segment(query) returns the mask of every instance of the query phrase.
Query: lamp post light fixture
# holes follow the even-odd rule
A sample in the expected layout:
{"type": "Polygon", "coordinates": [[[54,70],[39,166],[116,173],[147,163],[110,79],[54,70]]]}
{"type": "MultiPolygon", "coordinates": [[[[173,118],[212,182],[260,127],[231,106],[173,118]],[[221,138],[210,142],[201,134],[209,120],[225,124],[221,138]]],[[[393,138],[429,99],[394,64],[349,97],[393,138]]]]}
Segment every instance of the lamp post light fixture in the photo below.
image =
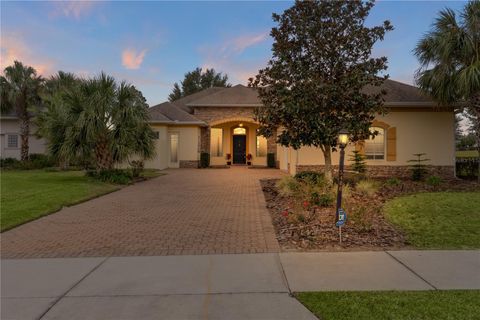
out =
{"type": "Polygon", "coordinates": [[[343,225],[345,217],[340,218],[340,211],[344,212],[343,211],[342,207],[342,196],[343,180],[344,170],[345,148],[349,142],[348,131],[343,129],[339,132],[338,139],[338,144],[340,148],[340,156],[339,165],[337,194],[336,211],[336,225],[339,227],[340,243],[342,242],[341,235],[341,226],[343,225]]]}

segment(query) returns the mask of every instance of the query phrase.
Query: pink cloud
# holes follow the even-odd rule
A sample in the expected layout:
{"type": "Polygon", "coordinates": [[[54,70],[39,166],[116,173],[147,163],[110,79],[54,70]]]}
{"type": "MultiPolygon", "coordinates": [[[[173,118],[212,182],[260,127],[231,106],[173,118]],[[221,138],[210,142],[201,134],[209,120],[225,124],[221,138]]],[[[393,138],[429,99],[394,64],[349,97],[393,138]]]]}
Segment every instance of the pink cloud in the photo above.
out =
{"type": "Polygon", "coordinates": [[[218,44],[203,46],[199,50],[203,58],[202,68],[213,68],[217,71],[226,73],[230,77],[230,81],[234,83],[241,83],[246,84],[249,78],[255,76],[260,68],[264,67],[268,60],[267,56],[254,59],[241,59],[242,53],[249,48],[265,41],[268,39],[268,32],[260,32],[262,33],[241,35],[218,44]]]}
{"type": "Polygon", "coordinates": [[[72,18],[76,20],[79,20],[90,13],[92,9],[99,2],[91,1],[56,1],[52,2],[53,10],[50,14],[51,17],[63,16],[68,18],[72,18]]]}
{"type": "Polygon", "coordinates": [[[34,67],[40,75],[47,76],[55,72],[54,69],[54,63],[52,59],[46,58],[32,52],[31,50],[21,38],[20,34],[3,34],[0,47],[1,51],[0,66],[2,72],[6,67],[12,65],[16,59],[17,60],[27,65],[34,67]]]}
{"type": "Polygon", "coordinates": [[[122,53],[122,64],[125,68],[130,69],[138,69],[142,63],[145,55],[146,54],[146,50],[142,50],[141,52],[138,52],[134,49],[133,49],[127,48],[129,49],[125,49],[122,53]]]}

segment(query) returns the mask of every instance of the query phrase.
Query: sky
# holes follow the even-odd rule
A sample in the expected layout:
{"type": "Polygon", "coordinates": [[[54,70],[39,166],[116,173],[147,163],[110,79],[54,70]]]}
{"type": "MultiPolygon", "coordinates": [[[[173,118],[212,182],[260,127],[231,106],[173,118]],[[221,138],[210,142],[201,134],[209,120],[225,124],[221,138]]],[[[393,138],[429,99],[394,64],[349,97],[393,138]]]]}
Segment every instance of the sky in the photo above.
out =
{"type": "MultiPolygon", "coordinates": [[[[46,77],[60,70],[73,72],[84,77],[94,76],[102,71],[112,75],[119,80],[126,80],[141,90],[151,106],[166,101],[174,83],[182,80],[185,73],[198,67],[211,68],[227,74],[231,84],[247,84],[247,80],[265,66],[271,55],[272,40],[269,33],[274,24],[271,13],[281,13],[294,3],[290,1],[180,1],[173,2],[153,1],[144,2],[138,1],[91,2],[57,1],[2,1],[0,5],[1,12],[0,37],[1,48],[0,65],[2,70],[16,60],[35,67],[39,73],[46,77]]],[[[369,26],[381,24],[385,20],[390,20],[396,30],[387,33],[384,41],[376,44],[373,51],[373,56],[387,56],[389,68],[387,72],[391,79],[411,84],[418,63],[412,51],[420,37],[428,31],[439,11],[447,7],[460,11],[466,2],[457,1],[378,1],[365,22],[369,26]]]]}

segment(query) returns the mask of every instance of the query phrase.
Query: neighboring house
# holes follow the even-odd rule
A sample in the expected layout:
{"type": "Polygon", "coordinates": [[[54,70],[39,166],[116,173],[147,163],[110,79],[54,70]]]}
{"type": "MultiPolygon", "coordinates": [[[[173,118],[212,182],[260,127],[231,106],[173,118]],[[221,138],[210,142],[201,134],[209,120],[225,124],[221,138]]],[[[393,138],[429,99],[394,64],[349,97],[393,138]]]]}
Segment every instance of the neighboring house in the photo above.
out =
{"type": "MultiPolygon", "coordinates": [[[[14,158],[19,159],[21,158],[20,151],[21,145],[20,122],[14,111],[9,113],[0,115],[0,158],[14,158]]],[[[29,154],[42,153],[46,153],[46,145],[44,139],[38,139],[34,134],[37,128],[33,123],[30,124],[29,147],[29,154]]]]}
{"type": "MultiPolygon", "coordinates": [[[[252,166],[267,166],[267,153],[274,153],[278,168],[293,174],[303,170],[322,169],[324,162],[321,150],[313,147],[304,147],[298,150],[277,145],[274,137],[268,139],[257,135],[258,124],[253,120],[253,112],[256,107],[263,107],[255,89],[240,85],[229,88],[210,88],[183,98],[173,102],[167,102],[151,107],[149,111],[151,125],[156,132],[156,141],[157,157],[147,162],[145,166],[161,169],[183,167],[198,167],[201,153],[210,153],[210,165],[226,165],[228,153],[233,164],[245,164],[247,155],[252,155],[252,166]]],[[[426,153],[436,174],[444,176],[453,176],[455,156],[454,119],[453,108],[439,108],[436,103],[423,94],[415,87],[387,79],[383,87],[387,92],[385,104],[389,111],[387,115],[377,117],[371,126],[380,133],[375,139],[362,142],[346,147],[347,156],[355,149],[359,150],[366,156],[370,174],[378,176],[400,176],[408,174],[408,160],[412,159],[414,153],[426,153]]],[[[338,164],[338,152],[334,152],[332,157],[333,165],[338,164]]]]}

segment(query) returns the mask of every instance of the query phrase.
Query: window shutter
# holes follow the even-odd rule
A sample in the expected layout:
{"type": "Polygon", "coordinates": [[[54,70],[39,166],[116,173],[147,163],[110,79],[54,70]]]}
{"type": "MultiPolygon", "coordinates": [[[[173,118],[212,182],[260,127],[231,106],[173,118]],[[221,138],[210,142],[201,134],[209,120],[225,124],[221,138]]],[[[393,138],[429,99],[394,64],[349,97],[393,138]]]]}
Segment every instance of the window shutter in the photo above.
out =
{"type": "Polygon", "coordinates": [[[365,143],[363,140],[361,141],[356,142],[355,146],[355,150],[358,151],[359,151],[360,154],[365,155],[365,143]]]}
{"type": "Polygon", "coordinates": [[[396,161],[396,127],[390,127],[387,131],[387,143],[386,147],[387,151],[386,150],[387,154],[386,160],[389,161],[396,161]]]}

